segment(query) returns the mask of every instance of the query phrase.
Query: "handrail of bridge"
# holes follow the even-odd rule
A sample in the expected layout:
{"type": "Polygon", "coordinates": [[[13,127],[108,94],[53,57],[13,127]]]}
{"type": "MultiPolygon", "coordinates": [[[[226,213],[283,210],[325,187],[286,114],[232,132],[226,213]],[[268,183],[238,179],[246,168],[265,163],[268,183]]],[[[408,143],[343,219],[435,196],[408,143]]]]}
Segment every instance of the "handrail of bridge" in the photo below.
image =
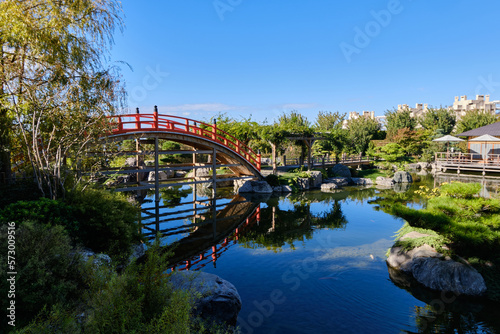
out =
{"type": "Polygon", "coordinates": [[[257,170],[261,171],[261,156],[255,152],[249,147],[230,134],[219,129],[215,123],[211,125],[206,123],[195,120],[177,116],[160,114],[155,112],[151,114],[133,114],[109,116],[114,127],[111,132],[114,134],[120,134],[141,131],[139,130],[152,131],[162,131],[189,134],[216,142],[235,152],[241,156],[254,166],[257,170]]]}
{"type": "Polygon", "coordinates": [[[466,165],[467,164],[474,164],[493,165],[500,166],[500,154],[488,154],[484,157],[478,153],[473,153],[451,152],[435,152],[435,160],[438,162],[442,162],[450,164],[466,165]]]}

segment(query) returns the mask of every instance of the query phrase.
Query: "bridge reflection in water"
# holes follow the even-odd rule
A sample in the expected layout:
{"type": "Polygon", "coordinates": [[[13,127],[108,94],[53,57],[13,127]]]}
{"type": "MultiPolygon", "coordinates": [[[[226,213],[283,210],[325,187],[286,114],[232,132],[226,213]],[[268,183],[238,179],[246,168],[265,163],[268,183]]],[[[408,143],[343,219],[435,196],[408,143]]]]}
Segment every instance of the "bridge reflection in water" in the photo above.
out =
{"type": "MultiPolygon", "coordinates": [[[[178,206],[168,205],[161,205],[160,201],[155,201],[153,206],[142,210],[143,214],[141,223],[144,236],[152,242],[158,233],[166,243],[165,247],[173,253],[169,258],[169,263],[172,264],[171,270],[199,270],[211,262],[215,268],[217,259],[230,247],[237,243],[238,239],[254,225],[260,222],[260,203],[252,202],[239,195],[235,196],[230,201],[226,198],[198,198],[196,185],[193,189],[192,201],[184,202],[178,206]],[[183,208],[193,205],[188,209],[183,208]]],[[[182,191],[186,195],[186,190],[177,189],[176,191],[182,196],[182,191]]]]}

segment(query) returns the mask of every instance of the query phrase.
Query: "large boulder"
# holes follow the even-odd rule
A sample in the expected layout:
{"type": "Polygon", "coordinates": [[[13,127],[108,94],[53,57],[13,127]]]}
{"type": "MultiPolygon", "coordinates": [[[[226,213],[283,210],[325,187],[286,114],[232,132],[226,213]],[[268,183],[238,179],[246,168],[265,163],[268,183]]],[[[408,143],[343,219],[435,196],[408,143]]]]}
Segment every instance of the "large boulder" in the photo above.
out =
{"type": "Polygon", "coordinates": [[[393,178],[382,177],[380,176],[376,178],[376,184],[382,186],[387,187],[391,187],[393,186],[395,182],[393,178]]]}
{"type": "Polygon", "coordinates": [[[195,309],[194,307],[195,316],[199,316],[203,319],[220,324],[236,325],[237,318],[242,305],[241,299],[234,285],[216,275],[203,272],[184,271],[178,272],[171,276],[170,280],[174,289],[180,289],[190,291],[195,298],[195,309]]]}
{"type": "MultiPolygon", "coordinates": [[[[439,253],[431,246],[425,244],[411,250],[406,250],[399,246],[393,246],[390,250],[390,254],[387,260],[387,264],[392,268],[402,271],[412,276],[417,281],[423,285],[431,289],[441,291],[452,292],[459,295],[480,296],[484,294],[486,290],[486,285],[482,276],[473,268],[467,265],[452,260],[439,253]]],[[[415,232],[411,232],[402,237],[401,240],[425,237],[430,235],[415,232]]]]}
{"type": "Polygon", "coordinates": [[[344,177],[349,179],[349,181],[351,177],[351,173],[348,167],[344,165],[340,164],[337,164],[331,168],[331,172],[335,174],[335,176],[340,177],[344,177]]]}
{"type": "Polygon", "coordinates": [[[413,183],[413,181],[412,177],[410,173],[405,171],[399,171],[395,173],[393,179],[395,183],[413,183]]]}
{"type": "Polygon", "coordinates": [[[309,178],[298,178],[297,181],[297,185],[300,190],[309,190],[311,187],[311,182],[309,178]]]}
{"type": "Polygon", "coordinates": [[[334,183],[339,187],[343,187],[349,185],[351,178],[343,177],[334,177],[326,180],[326,183],[334,183]]]}
{"type": "Polygon", "coordinates": [[[310,178],[310,188],[320,188],[322,183],[322,173],[319,171],[311,171],[309,172],[310,178]]]}
{"type": "Polygon", "coordinates": [[[374,181],[368,178],[351,178],[351,182],[355,185],[362,185],[364,186],[373,185],[374,181]]]}
{"type": "MultiPolygon", "coordinates": [[[[159,181],[166,180],[169,178],[172,178],[175,174],[176,173],[172,170],[168,170],[164,171],[158,171],[159,181]]],[[[154,171],[150,172],[149,171],[148,181],[151,182],[155,181],[156,179],[156,175],[154,171]]]]}
{"type": "Polygon", "coordinates": [[[339,187],[336,183],[323,183],[321,186],[321,191],[324,192],[330,192],[335,191],[340,188],[339,187]]]}
{"type": "MultiPolygon", "coordinates": [[[[238,193],[272,193],[273,191],[272,187],[265,181],[253,181],[249,180],[251,181],[246,181],[237,189],[238,193]]],[[[235,185],[236,187],[236,183],[235,181],[235,185]]]]}

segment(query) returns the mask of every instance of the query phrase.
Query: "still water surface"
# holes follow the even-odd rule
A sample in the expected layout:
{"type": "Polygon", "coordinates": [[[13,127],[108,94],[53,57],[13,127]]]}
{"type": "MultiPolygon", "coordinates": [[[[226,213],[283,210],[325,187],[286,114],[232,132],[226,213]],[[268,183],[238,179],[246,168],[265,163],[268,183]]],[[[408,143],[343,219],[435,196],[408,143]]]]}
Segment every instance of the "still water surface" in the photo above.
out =
{"type": "MultiPolygon", "coordinates": [[[[189,265],[191,270],[201,270],[218,275],[234,284],[240,295],[243,303],[238,322],[243,333],[500,333],[500,308],[496,305],[452,301],[455,297],[437,294],[411,285],[411,293],[403,287],[407,284],[396,277],[391,278],[385,260],[387,251],[393,243],[395,233],[405,222],[379,210],[373,200],[383,196],[388,190],[366,189],[350,187],[343,191],[328,194],[315,191],[278,197],[258,198],[233,197],[229,192],[220,191],[214,204],[206,196],[198,195],[189,188],[164,190],[161,194],[165,201],[156,210],[162,214],[157,227],[165,232],[164,243],[171,244],[177,240],[179,244],[176,260],[178,269],[189,265]],[[171,203],[169,207],[161,207],[166,203],[171,203]],[[185,263],[187,253],[190,261],[185,263]]],[[[155,213],[155,203],[146,203],[142,206],[151,213],[155,213]]],[[[154,223],[157,218],[144,215],[143,223],[154,223]]],[[[419,208],[422,204],[417,201],[408,205],[419,208]]]]}

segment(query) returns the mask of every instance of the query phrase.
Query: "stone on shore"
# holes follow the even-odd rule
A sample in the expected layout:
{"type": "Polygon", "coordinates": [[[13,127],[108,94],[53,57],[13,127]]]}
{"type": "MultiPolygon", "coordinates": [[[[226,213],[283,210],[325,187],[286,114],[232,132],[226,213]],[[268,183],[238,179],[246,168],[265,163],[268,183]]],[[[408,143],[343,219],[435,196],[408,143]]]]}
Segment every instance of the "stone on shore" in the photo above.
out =
{"type": "Polygon", "coordinates": [[[411,174],[405,171],[399,171],[395,173],[393,179],[395,183],[413,183],[413,180],[411,174]]]}
{"type": "Polygon", "coordinates": [[[339,187],[336,183],[323,183],[321,186],[321,191],[324,192],[328,192],[335,191],[340,188],[339,187]]]}
{"type": "Polygon", "coordinates": [[[353,178],[355,177],[351,178],[351,182],[355,185],[373,185],[373,180],[372,180],[368,178],[353,178]]]}
{"type": "Polygon", "coordinates": [[[322,175],[323,174],[319,171],[311,171],[309,172],[308,172],[310,176],[310,188],[320,188],[323,180],[322,175]]]}
{"type": "MultiPolygon", "coordinates": [[[[482,276],[473,268],[465,264],[454,261],[437,252],[434,248],[426,244],[408,251],[399,246],[393,246],[390,251],[390,254],[387,260],[388,265],[393,268],[404,272],[411,275],[420,283],[430,289],[441,291],[452,292],[458,295],[479,296],[483,295],[486,290],[486,285],[482,276]]],[[[411,232],[400,238],[403,240],[424,237],[428,235],[415,232],[411,232]]]]}
{"type": "Polygon", "coordinates": [[[331,172],[332,172],[338,177],[344,177],[349,179],[350,182],[351,177],[351,173],[348,167],[344,165],[340,164],[337,164],[331,168],[331,172]]]}
{"type": "MultiPolygon", "coordinates": [[[[244,181],[238,189],[237,188],[238,193],[271,193],[273,192],[273,188],[265,181],[244,181]]],[[[237,183],[235,181],[235,187],[237,183]]],[[[238,186],[240,185],[239,183],[238,186]]]]}
{"type": "Polygon", "coordinates": [[[219,324],[223,324],[236,325],[238,314],[241,309],[242,304],[240,296],[233,284],[213,274],[203,272],[183,271],[178,272],[171,276],[170,280],[174,289],[180,289],[192,292],[195,297],[195,302],[194,315],[210,322],[214,321],[219,324]]]}
{"type": "Polygon", "coordinates": [[[380,176],[376,178],[376,181],[375,181],[377,185],[388,187],[392,187],[393,186],[395,182],[393,178],[382,177],[380,176]]]}

